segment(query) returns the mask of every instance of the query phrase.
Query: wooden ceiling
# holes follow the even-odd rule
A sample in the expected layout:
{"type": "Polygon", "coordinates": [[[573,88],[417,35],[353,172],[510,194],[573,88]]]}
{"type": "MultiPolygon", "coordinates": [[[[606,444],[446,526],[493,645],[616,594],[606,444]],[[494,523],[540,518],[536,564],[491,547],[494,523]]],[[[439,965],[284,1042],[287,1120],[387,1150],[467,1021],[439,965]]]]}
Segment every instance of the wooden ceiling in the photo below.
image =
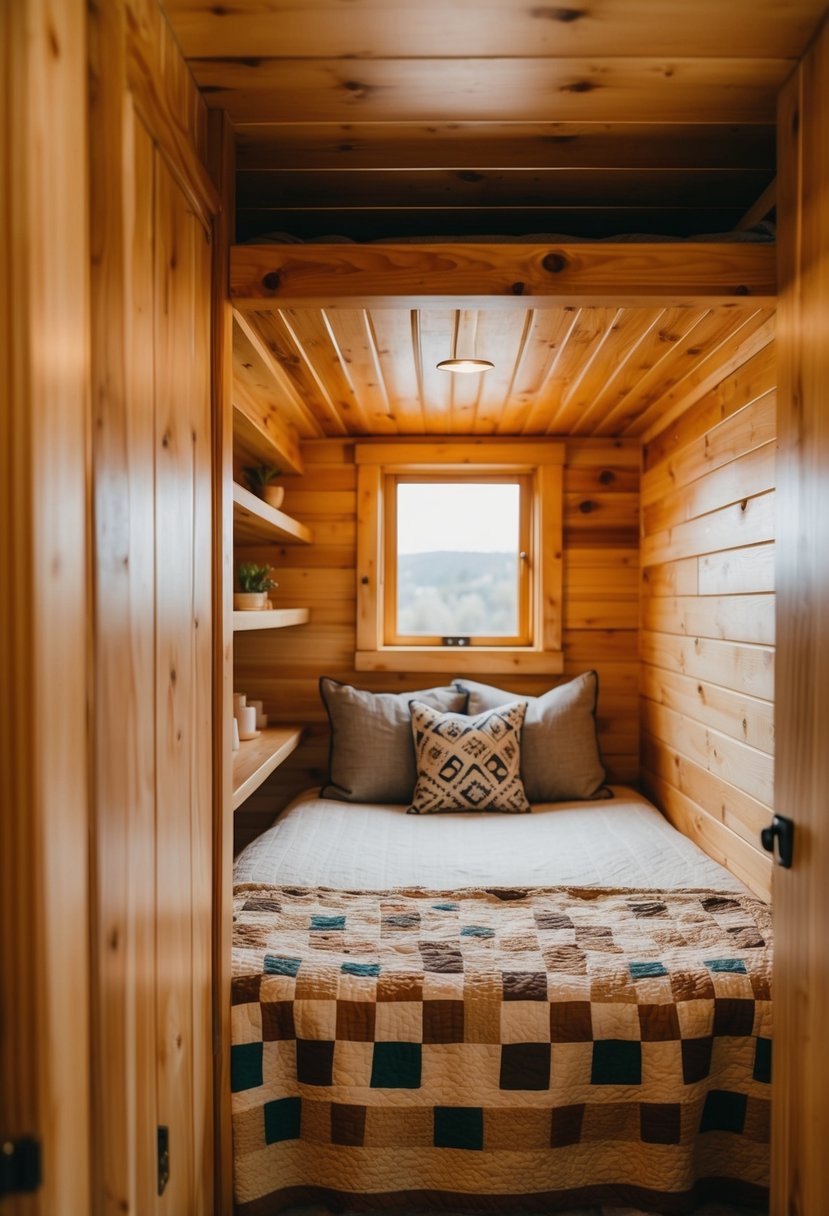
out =
{"type": "Polygon", "coordinates": [[[528,308],[426,309],[277,308],[236,314],[236,404],[253,418],[268,418],[298,440],[323,436],[399,434],[641,436],[657,422],[664,422],[728,375],[732,367],[769,343],[773,333],[772,309],[682,308],[528,308]],[[437,362],[449,356],[455,343],[460,354],[476,350],[496,364],[490,372],[457,376],[436,369],[437,362]]]}
{"type": "Polygon", "coordinates": [[[240,238],[280,229],[306,237],[339,232],[359,239],[414,234],[569,232],[589,236],[634,231],[682,235],[728,229],[737,223],[773,178],[775,95],[824,14],[826,0],[569,0],[565,6],[500,0],[165,0],[169,17],[209,104],[225,108],[236,126],[238,154],[238,217],[240,238]]]}

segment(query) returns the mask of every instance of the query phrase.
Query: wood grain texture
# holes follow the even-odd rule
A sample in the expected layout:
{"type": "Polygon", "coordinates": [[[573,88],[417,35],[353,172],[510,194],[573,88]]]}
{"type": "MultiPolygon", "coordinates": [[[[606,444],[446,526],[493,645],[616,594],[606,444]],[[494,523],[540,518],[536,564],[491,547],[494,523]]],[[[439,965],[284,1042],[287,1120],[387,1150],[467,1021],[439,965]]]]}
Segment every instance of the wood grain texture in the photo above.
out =
{"type": "MultiPolygon", "coordinates": [[[[354,495],[353,443],[331,439],[303,444],[304,477],[291,479],[285,506],[298,514],[315,500],[312,522],[315,544],[254,551],[277,566],[281,603],[311,606],[311,623],[288,634],[262,632],[236,637],[236,688],[265,701],[265,709],[277,723],[301,722],[307,730],[299,748],[235,815],[237,846],[265,827],[279,806],[297,791],[322,782],[327,761],[327,724],[317,685],[320,673],[378,691],[421,687],[435,678],[424,672],[357,671],[354,666],[355,644],[361,636],[356,598],[356,519],[364,518],[354,495]]],[[[595,668],[600,676],[599,734],[606,763],[613,780],[635,781],[638,758],[638,663],[636,654],[638,586],[636,511],[621,527],[613,517],[613,483],[601,485],[607,496],[605,511],[578,515],[584,525],[565,538],[563,571],[564,633],[564,677],[595,668]]],[[[618,497],[625,503],[638,481],[638,443],[568,441],[564,469],[565,492],[570,478],[586,494],[609,462],[619,471],[618,497]]],[[[444,678],[468,668],[468,674],[527,693],[539,693],[556,681],[556,676],[524,673],[520,663],[514,675],[489,675],[474,668],[472,653],[453,655],[454,668],[444,678]]],[[[361,473],[376,472],[377,466],[361,465],[361,473]]]]}
{"type": "Polygon", "coordinates": [[[213,657],[214,669],[213,706],[213,774],[212,939],[214,1168],[214,1212],[228,1212],[232,1206],[231,1049],[232,852],[233,848],[232,809],[233,788],[232,739],[233,642],[232,619],[233,565],[233,320],[228,288],[229,252],[233,237],[234,143],[232,128],[224,115],[212,112],[209,120],[208,159],[210,172],[223,206],[214,224],[212,297],[213,301],[212,344],[213,394],[213,657]]]}
{"type": "Polygon", "coordinates": [[[773,366],[766,344],[674,419],[645,448],[645,469],[642,479],[642,593],[641,616],[643,782],[673,823],[767,899],[770,895],[771,861],[761,852],[758,834],[773,808],[775,585],[773,562],[776,537],[773,366]]]}
{"type": "Polygon", "coordinates": [[[584,54],[719,56],[726,47],[729,54],[749,58],[771,52],[787,58],[798,57],[822,12],[819,2],[782,6],[770,0],[735,0],[725,8],[715,0],[673,4],[668,10],[657,0],[635,0],[622,10],[610,0],[599,0],[588,9],[525,8],[475,0],[462,0],[448,8],[438,0],[383,2],[367,0],[349,4],[349,21],[341,20],[342,8],[335,0],[314,0],[299,7],[290,0],[226,0],[220,7],[207,0],[168,0],[167,9],[187,57],[258,56],[373,58],[399,54],[403,46],[411,56],[447,56],[455,47],[472,56],[498,56],[508,45],[515,55],[561,58],[584,54]]]}
{"type": "Polygon", "coordinates": [[[801,1216],[824,1207],[829,1189],[829,1164],[822,1130],[829,1122],[829,1062],[822,1048],[828,995],[826,925],[829,920],[829,835],[827,831],[826,798],[829,763],[826,734],[829,711],[829,635],[827,628],[826,523],[829,506],[829,418],[826,407],[826,384],[829,371],[829,243],[826,218],[829,207],[829,86],[829,33],[825,27],[781,95],[779,114],[780,142],[779,195],[781,227],[780,378],[778,479],[781,501],[777,563],[779,632],[777,809],[797,823],[793,869],[775,869],[775,1049],[772,1148],[772,1211],[801,1216]]]}
{"type": "Polygon", "coordinates": [[[95,1084],[94,1213],[206,1213],[212,1209],[213,1120],[212,947],[213,766],[211,300],[212,249],[200,215],[161,151],[165,132],[146,129],[155,112],[137,106],[130,85],[130,40],[158,37],[157,62],[168,67],[154,83],[197,156],[200,103],[159,12],[147,3],[140,11],[119,1],[93,8],[90,47],[93,76],[91,123],[93,454],[95,537],[95,875],[93,1074],[95,1084]],[[173,1157],[170,1187],[162,1198],[157,1195],[157,1125],[169,1126],[173,1157]]]}
{"type": "Polygon", "coordinates": [[[774,248],[762,245],[696,243],[689,245],[584,244],[524,245],[475,244],[441,245],[237,245],[231,252],[231,294],[237,308],[255,309],[268,299],[278,306],[325,306],[334,301],[338,307],[393,306],[450,302],[466,297],[470,306],[494,300],[517,307],[544,304],[605,306],[609,300],[620,306],[687,304],[715,305],[727,300],[737,308],[747,309],[774,302],[776,277],[774,248]]]}
{"type": "Polygon", "coordinates": [[[88,153],[85,4],[72,0],[58,6],[36,0],[0,5],[0,159],[3,183],[0,205],[0,719],[0,1139],[35,1135],[42,1144],[44,1179],[37,1193],[5,1197],[0,1203],[5,1216],[72,1216],[92,1210],[89,1038],[89,916],[88,849],[91,789],[86,715],[91,696],[88,667],[89,435],[89,225],[82,171],[88,153]]]}

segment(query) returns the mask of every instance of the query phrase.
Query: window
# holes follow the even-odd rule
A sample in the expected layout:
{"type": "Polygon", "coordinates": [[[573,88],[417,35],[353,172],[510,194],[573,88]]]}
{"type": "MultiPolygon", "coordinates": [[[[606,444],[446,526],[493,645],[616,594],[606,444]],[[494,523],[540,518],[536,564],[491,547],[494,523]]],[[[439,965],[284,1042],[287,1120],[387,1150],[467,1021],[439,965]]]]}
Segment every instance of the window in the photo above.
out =
{"type": "Polygon", "coordinates": [[[358,444],[358,579],[357,670],[447,671],[452,670],[561,672],[561,479],[564,445],[545,441],[482,440],[464,444],[411,442],[358,444]],[[476,652],[462,664],[462,649],[476,652]]]}

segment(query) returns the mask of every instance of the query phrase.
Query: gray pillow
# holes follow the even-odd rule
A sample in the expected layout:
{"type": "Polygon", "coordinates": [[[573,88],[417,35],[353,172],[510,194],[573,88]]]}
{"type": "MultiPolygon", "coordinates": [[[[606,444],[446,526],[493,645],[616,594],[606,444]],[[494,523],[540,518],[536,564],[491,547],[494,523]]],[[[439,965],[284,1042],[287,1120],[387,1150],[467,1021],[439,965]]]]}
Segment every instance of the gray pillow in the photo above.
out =
{"type": "Polygon", "coordinates": [[[411,803],[417,773],[409,707],[409,702],[414,698],[442,712],[465,713],[467,693],[453,687],[441,687],[412,692],[394,693],[371,693],[323,676],[320,680],[320,693],[329,717],[331,732],[328,781],[321,790],[321,796],[347,802],[411,803]]]}
{"type": "MultiPolygon", "coordinates": [[[[613,795],[604,785],[606,777],[597,742],[595,713],[598,690],[598,674],[593,670],[557,686],[538,697],[521,697],[528,705],[522,740],[521,771],[530,803],[606,798],[613,795]]],[[[454,687],[469,694],[467,713],[474,715],[515,700],[519,694],[461,678],[454,681],[454,687]]]]}

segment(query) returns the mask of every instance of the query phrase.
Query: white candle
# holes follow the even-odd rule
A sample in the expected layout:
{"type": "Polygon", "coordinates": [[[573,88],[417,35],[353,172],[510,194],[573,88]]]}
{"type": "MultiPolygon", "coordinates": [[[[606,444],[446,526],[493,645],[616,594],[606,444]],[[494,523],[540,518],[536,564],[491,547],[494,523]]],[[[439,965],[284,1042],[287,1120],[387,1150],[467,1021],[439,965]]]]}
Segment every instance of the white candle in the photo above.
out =
{"type": "Polygon", "coordinates": [[[238,751],[240,746],[239,728],[237,720],[235,716],[232,720],[232,751],[238,751]]]}
{"type": "Polygon", "coordinates": [[[258,734],[256,726],[256,710],[251,706],[247,706],[240,709],[237,717],[240,740],[246,740],[255,738],[258,734]]]}
{"type": "Polygon", "coordinates": [[[247,704],[246,695],[242,693],[233,693],[233,710],[234,716],[238,715],[240,709],[245,708],[246,704],[247,704]]]}
{"type": "Polygon", "coordinates": [[[258,729],[261,729],[267,726],[268,719],[266,714],[264,713],[263,702],[262,700],[253,700],[247,703],[256,710],[256,724],[258,729]]]}

